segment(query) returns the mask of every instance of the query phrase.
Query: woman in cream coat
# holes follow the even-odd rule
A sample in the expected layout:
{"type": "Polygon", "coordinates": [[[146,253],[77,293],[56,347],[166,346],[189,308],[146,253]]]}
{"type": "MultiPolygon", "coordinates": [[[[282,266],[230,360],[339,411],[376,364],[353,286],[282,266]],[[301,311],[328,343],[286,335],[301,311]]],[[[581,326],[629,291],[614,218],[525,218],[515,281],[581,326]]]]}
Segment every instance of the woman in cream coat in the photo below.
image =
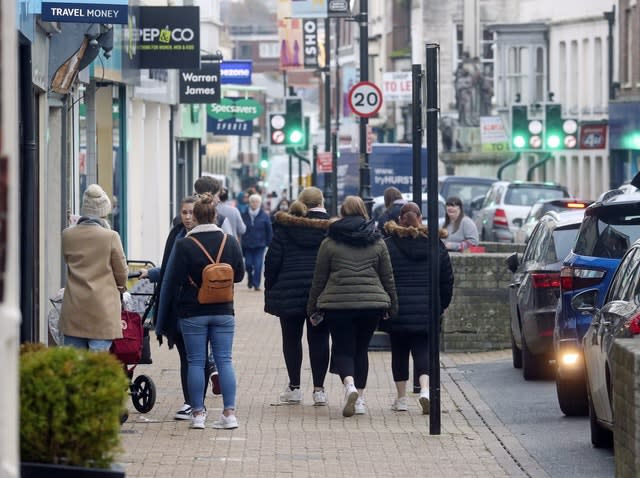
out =
{"type": "Polygon", "coordinates": [[[121,241],[117,232],[111,230],[106,218],[111,211],[111,202],[101,187],[95,184],[89,186],[84,194],[80,217],[75,225],[64,230],[62,234],[62,250],[68,274],[60,316],[60,328],[64,336],[63,344],[93,350],[108,350],[113,339],[121,338],[121,305],[120,292],[126,288],[128,269],[121,241]]]}

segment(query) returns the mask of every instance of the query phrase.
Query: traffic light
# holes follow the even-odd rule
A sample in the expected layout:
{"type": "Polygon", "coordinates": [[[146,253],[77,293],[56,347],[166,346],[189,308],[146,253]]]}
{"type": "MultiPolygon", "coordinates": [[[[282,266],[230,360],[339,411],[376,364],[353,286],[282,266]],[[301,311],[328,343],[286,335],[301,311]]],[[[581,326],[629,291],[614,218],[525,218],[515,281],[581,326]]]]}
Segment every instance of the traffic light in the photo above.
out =
{"type": "Polygon", "coordinates": [[[541,121],[537,119],[528,119],[528,107],[525,105],[512,105],[511,118],[511,148],[516,151],[531,150],[537,150],[542,148],[542,131],[543,127],[541,121]]]}
{"type": "Polygon", "coordinates": [[[578,144],[577,136],[578,132],[578,123],[575,119],[567,118],[562,118],[562,108],[561,104],[553,103],[545,105],[545,138],[546,148],[551,150],[564,149],[575,149],[578,144]]]}
{"type": "Polygon", "coordinates": [[[270,145],[284,145],[286,137],[284,129],[286,124],[286,118],[284,114],[281,113],[269,114],[270,136],[270,145]]]}
{"type": "Polygon", "coordinates": [[[285,123],[283,129],[285,137],[284,144],[291,146],[303,146],[305,140],[304,129],[304,122],[302,110],[302,99],[295,97],[289,97],[285,99],[286,110],[285,123]]]}
{"type": "Polygon", "coordinates": [[[269,150],[268,146],[262,144],[261,149],[260,155],[259,166],[260,170],[265,171],[269,168],[270,164],[269,157],[269,150]]]}

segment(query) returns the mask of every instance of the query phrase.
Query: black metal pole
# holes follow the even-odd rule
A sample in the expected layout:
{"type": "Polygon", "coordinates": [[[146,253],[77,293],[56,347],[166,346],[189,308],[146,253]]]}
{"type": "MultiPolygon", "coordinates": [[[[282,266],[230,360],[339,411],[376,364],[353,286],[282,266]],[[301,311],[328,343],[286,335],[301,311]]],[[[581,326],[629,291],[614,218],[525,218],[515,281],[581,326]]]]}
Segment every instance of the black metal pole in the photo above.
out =
{"type": "MultiPolygon", "coordinates": [[[[367,132],[368,118],[361,116],[359,129],[360,139],[360,196],[365,202],[370,214],[371,212],[372,202],[371,193],[369,160],[367,150],[367,132]]],[[[360,12],[358,16],[360,31],[360,81],[368,81],[368,9],[368,0],[360,0],[360,12]]]]}
{"type": "Polygon", "coordinates": [[[312,148],[312,160],[313,162],[311,172],[311,185],[316,187],[317,183],[317,164],[318,146],[314,144],[312,148]]]}
{"type": "Polygon", "coordinates": [[[334,179],[332,183],[332,195],[334,199],[331,205],[331,211],[330,215],[334,217],[337,216],[338,207],[338,191],[337,185],[338,181],[337,170],[337,161],[338,157],[337,144],[337,132],[333,132],[331,137],[332,143],[332,175],[334,179]]]}
{"type": "MultiPolygon", "coordinates": [[[[324,112],[325,134],[325,145],[324,152],[331,152],[331,85],[330,52],[331,48],[330,35],[330,20],[327,16],[325,20],[325,47],[326,63],[324,69],[324,112]]],[[[332,179],[332,173],[324,173],[323,177],[324,181],[323,188],[323,193],[327,210],[331,210],[333,201],[331,183],[336,179],[332,179]]]]}
{"type": "Polygon", "coordinates": [[[288,165],[289,181],[288,179],[289,185],[288,190],[289,196],[288,196],[290,201],[292,198],[292,155],[288,153],[288,165]]]}
{"type": "Polygon", "coordinates": [[[614,4],[611,11],[604,12],[604,16],[608,23],[608,34],[607,38],[608,56],[608,78],[609,100],[615,99],[615,91],[613,79],[614,67],[613,34],[613,28],[615,21],[615,14],[616,8],[614,4]]]}
{"type": "Polygon", "coordinates": [[[426,44],[426,131],[428,162],[427,169],[427,190],[432,193],[428,197],[428,231],[430,239],[430,250],[431,262],[430,266],[431,290],[431,298],[429,337],[430,391],[430,434],[438,436],[441,432],[441,415],[439,354],[440,318],[439,281],[439,250],[438,197],[437,193],[438,167],[438,64],[439,44],[426,44]]]}
{"type": "Polygon", "coordinates": [[[422,101],[421,97],[422,89],[422,76],[421,65],[413,63],[412,68],[412,162],[412,177],[413,201],[422,209],[422,185],[421,181],[422,177],[421,165],[422,135],[422,101]]]}
{"type": "Polygon", "coordinates": [[[298,158],[298,196],[302,190],[302,162],[300,158],[298,158]]]}

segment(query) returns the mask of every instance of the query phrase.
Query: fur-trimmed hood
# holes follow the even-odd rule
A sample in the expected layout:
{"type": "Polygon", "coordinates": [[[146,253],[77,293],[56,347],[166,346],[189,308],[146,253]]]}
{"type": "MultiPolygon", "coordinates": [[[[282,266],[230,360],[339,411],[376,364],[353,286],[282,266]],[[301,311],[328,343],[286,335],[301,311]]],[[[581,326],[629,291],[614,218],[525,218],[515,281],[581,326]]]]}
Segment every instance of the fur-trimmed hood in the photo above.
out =
{"type": "MultiPolygon", "coordinates": [[[[393,221],[387,221],[384,226],[384,229],[389,236],[396,236],[401,238],[406,237],[416,238],[419,236],[428,237],[428,226],[423,224],[417,227],[411,226],[402,226],[393,221]]],[[[445,239],[448,235],[447,229],[440,228],[439,231],[439,239],[445,239]]]]}
{"type": "Polygon", "coordinates": [[[309,211],[306,217],[296,216],[283,211],[279,211],[274,216],[273,224],[274,228],[274,234],[285,234],[288,240],[292,241],[303,247],[318,247],[326,235],[331,223],[329,216],[325,213],[313,211],[309,211]]]}

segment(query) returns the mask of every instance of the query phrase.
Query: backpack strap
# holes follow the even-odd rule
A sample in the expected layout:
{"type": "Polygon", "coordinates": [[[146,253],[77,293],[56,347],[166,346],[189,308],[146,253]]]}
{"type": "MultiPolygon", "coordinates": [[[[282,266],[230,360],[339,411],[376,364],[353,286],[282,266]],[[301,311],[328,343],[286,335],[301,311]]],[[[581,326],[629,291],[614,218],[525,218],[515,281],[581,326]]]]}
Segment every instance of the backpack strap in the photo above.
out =
{"type": "MultiPolygon", "coordinates": [[[[194,241],[197,245],[204,253],[207,257],[211,263],[215,263],[215,262],[199,240],[194,237],[190,235],[188,238],[194,241]]],[[[225,238],[226,240],[226,236],[225,234],[225,238]]],[[[218,254],[218,258],[219,260],[219,256],[218,254]]]]}
{"type": "Polygon", "coordinates": [[[223,239],[220,246],[216,259],[216,263],[219,263],[221,258],[222,253],[226,243],[227,238],[227,234],[224,234],[223,239]]]}
{"type": "MultiPolygon", "coordinates": [[[[211,263],[216,264],[214,263],[219,263],[221,256],[223,250],[226,243],[227,238],[227,234],[223,232],[223,238],[215,262],[214,260],[199,240],[190,235],[186,237],[194,241],[197,245],[204,253],[207,257],[211,263]]],[[[197,285],[190,276],[188,276],[190,284],[197,288],[199,287],[197,285]]]]}

